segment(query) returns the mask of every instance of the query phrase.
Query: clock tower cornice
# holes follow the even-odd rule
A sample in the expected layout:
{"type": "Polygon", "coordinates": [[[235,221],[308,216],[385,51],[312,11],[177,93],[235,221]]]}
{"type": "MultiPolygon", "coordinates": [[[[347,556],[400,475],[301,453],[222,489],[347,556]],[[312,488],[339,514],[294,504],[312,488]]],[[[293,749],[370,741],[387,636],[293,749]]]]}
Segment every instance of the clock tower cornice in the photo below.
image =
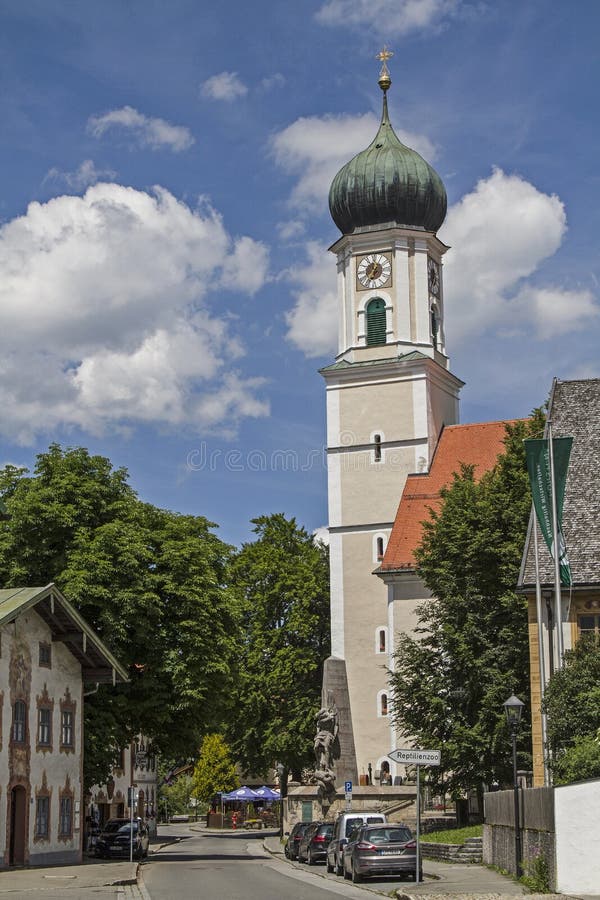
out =
{"type": "Polygon", "coordinates": [[[396,246],[405,247],[410,240],[422,245],[423,249],[432,249],[440,259],[450,248],[439,239],[436,234],[419,229],[405,228],[396,226],[384,229],[368,230],[348,235],[343,235],[328,248],[331,253],[348,258],[353,255],[366,252],[372,248],[393,250],[396,246]]]}

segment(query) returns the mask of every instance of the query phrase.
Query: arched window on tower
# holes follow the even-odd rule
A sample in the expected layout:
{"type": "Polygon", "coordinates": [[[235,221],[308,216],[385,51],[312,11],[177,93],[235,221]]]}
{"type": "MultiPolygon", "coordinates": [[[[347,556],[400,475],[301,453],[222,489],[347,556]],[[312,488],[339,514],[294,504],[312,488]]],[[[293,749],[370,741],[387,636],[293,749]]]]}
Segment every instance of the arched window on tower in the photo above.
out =
{"type": "Polygon", "coordinates": [[[367,346],[372,346],[386,343],[386,334],[387,330],[386,315],[386,307],[385,300],[381,298],[374,298],[368,304],[366,308],[366,340],[367,346]]]}

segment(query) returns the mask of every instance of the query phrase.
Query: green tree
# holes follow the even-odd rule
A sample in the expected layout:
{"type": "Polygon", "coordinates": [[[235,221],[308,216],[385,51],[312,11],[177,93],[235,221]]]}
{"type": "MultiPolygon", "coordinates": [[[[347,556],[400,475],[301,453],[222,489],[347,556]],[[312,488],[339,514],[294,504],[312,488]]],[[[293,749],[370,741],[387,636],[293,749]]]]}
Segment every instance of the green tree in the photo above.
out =
{"type": "Polygon", "coordinates": [[[551,751],[547,758],[556,784],[564,784],[583,779],[600,777],[600,748],[598,726],[600,719],[600,645],[590,636],[582,636],[573,649],[565,651],[563,668],[555,672],[550,679],[545,692],[544,707],[547,714],[547,733],[548,747],[551,751]]]}
{"type": "Polygon", "coordinates": [[[85,785],[104,780],[111,765],[115,748],[125,743],[140,730],[152,738],[158,750],[172,757],[193,756],[205,731],[221,723],[231,688],[231,661],[238,632],[224,576],[231,550],[211,532],[212,524],[202,517],[178,515],[141,502],[128,483],[125,469],[114,469],[107,458],[91,455],[83,448],[63,449],[53,444],[47,453],[39,454],[33,475],[10,466],[0,472],[0,491],[11,518],[0,524],[0,577],[5,585],[55,583],[76,606],[122,663],[129,667],[130,683],[116,689],[104,687],[85,701],[85,785]]]}
{"type": "MultiPolygon", "coordinates": [[[[473,467],[464,465],[441,494],[443,503],[425,524],[422,543],[417,553],[419,571],[434,599],[418,606],[415,636],[401,636],[395,654],[395,671],[390,674],[395,724],[419,746],[442,748],[442,768],[430,771],[435,785],[443,791],[481,790],[482,783],[509,780],[511,756],[502,703],[514,692],[529,706],[527,605],[525,599],[514,592],[521,559],[531,503],[522,439],[539,434],[544,419],[538,410],[529,421],[506,426],[505,447],[494,468],[477,481],[473,467]]],[[[525,765],[530,729],[528,721],[523,721],[520,732],[521,762],[525,765]]]]}
{"type": "Polygon", "coordinates": [[[220,734],[213,733],[205,736],[202,742],[198,759],[193,774],[194,796],[207,804],[219,792],[228,792],[240,785],[228,745],[220,734]]]}
{"type": "Polygon", "coordinates": [[[319,709],[323,662],[329,653],[329,573],[327,548],[316,542],[307,531],[281,513],[253,519],[256,540],[243,546],[232,562],[229,578],[237,596],[243,638],[238,661],[238,675],[229,738],[236,757],[247,771],[263,774],[276,760],[284,766],[283,791],[290,771],[298,778],[303,767],[313,764],[313,746],[316,713],[319,709]]]}
{"type": "Polygon", "coordinates": [[[190,811],[190,800],[192,799],[194,786],[193,778],[188,775],[181,775],[170,785],[161,785],[159,789],[159,810],[170,817],[173,815],[189,815],[190,811]]]}

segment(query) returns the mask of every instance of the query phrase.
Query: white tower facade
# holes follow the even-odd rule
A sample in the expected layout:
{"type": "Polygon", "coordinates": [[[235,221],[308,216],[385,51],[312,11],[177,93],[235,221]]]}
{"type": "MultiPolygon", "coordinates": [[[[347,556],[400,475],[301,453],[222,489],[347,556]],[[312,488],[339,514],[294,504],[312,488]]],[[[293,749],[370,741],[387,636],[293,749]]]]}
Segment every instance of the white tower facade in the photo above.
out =
{"type": "Polygon", "coordinates": [[[458,422],[458,397],[462,382],[451,373],[445,349],[442,262],[447,247],[436,237],[436,221],[445,214],[445,191],[436,173],[432,197],[421,189],[422,206],[415,205],[411,178],[398,196],[398,180],[390,171],[390,159],[406,171],[414,156],[421,167],[419,187],[431,171],[423,159],[400,143],[389,124],[385,94],[382,124],[373,144],[338,173],[330,191],[331,214],[344,234],[330,249],[337,257],[339,346],[336,362],[321,371],[326,383],[331,596],[331,658],[325,666],[324,699],[330,691],[340,711],[340,737],[342,752],[336,783],[373,772],[373,779],[394,767],[385,759],[395,743],[391,721],[387,670],[392,649],[392,610],[386,585],[372,574],[381,561],[408,473],[427,471],[442,427],[458,422]]]}

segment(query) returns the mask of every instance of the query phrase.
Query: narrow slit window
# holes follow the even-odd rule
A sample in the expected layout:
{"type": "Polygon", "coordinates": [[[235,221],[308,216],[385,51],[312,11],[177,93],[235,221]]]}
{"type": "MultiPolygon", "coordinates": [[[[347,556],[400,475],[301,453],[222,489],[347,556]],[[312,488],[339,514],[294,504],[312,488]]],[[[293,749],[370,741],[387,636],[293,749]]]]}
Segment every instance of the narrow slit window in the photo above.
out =
{"type": "Polygon", "coordinates": [[[388,716],[388,698],[386,693],[383,693],[380,698],[380,706],[381,716],[388,716]]]}
{"type": "Polygon", "coordinates": [[[386,633],[385,629],[379,629],[379,653],[386,653],[386,633]]]}
{"type": "Polygon", "coordinates": [[[377,537],[377,559],[382,561],[384,554],[384,541],[383,537],[377,537]]]}
{"type": "Polygon", "coordinates": [[[382,443],[380,434],[374,434],[374,462],[381,462],[382,456],[382,452],[381,443],[382,443]]]}

